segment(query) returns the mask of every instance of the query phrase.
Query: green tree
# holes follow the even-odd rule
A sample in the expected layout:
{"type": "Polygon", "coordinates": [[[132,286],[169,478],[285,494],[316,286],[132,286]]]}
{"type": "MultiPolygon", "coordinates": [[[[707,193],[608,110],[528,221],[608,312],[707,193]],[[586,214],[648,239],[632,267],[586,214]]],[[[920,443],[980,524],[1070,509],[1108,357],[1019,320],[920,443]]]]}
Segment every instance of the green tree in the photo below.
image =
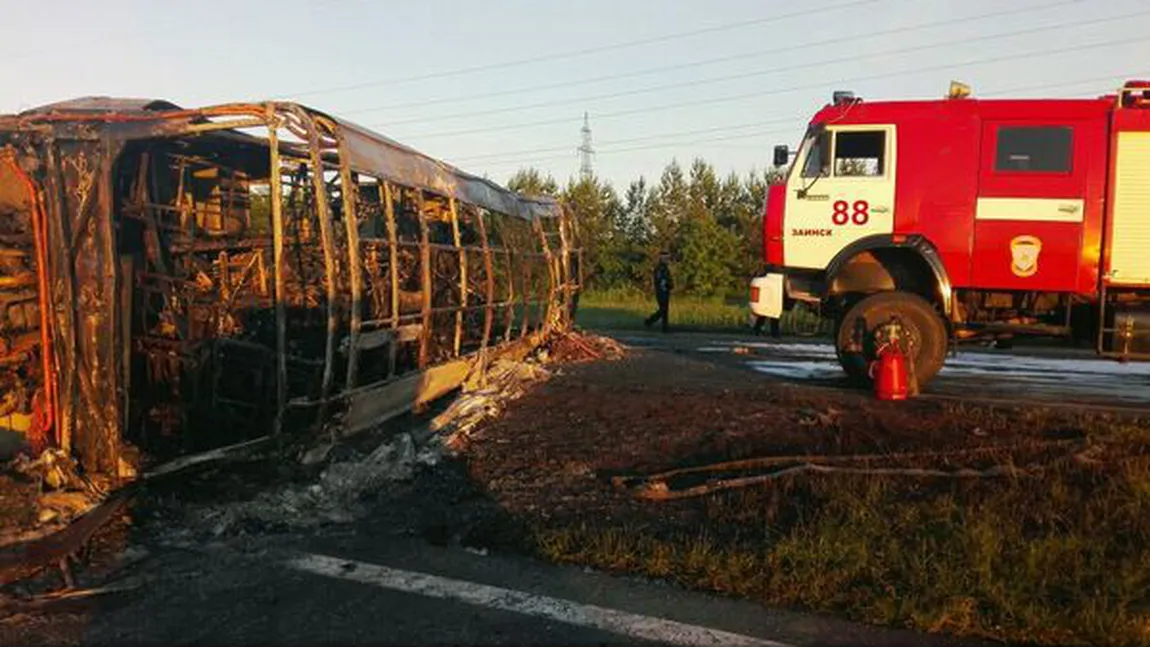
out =
{"type": "Polygon", "coordinates": [[[676,160],[672,160],[664,170],[657,185],[651,188],[647,201],[648,235],[644,242],[641,275],[647,277],[651,275],[659,254],[665,251],[677,256],[679,233],[679,224],[685,218],[689,208],[688,186],[682,168],[676,160]]]}
{"type": "Polygon", "coordinates": [[[526,195],[558,197],[560,192],[558,184],[552,176],[543,173],[537,169],[529,167],[517,171],[507,182],[507,187],[513,191],[526,195]]]}
{"type": "Polygon", "coordinates": [[[669,251],[675,258],[676,283],[679,291],[701,295],[716,295],[742,290],[747,280],[762,268],[762,213],[768,185],[782,178],[775,172],[754,171],[742,177],[733,172],[721,178],[712,165],[697,157],[686,170],[674,158],[664,169],[657,183],[651,186],[643,176],[629,183],[621,200],[610,183],[597,178],[571,180],[561,189],[552,177],[532,168],[521,169],[508,181],[508,187],[525,194],[558,196],[573,214],[584,254],[588,284],[604,288],[630,286],[649,291],[651,274],[660,252],[669,251]]]}
{"type": "Polygon", "coordinates": [[[721,186],[713,167],[700,158],[696,158],[691,165],[687,187],[688,205],[687,215],[694,218],[708,218],[713,220],[718,217],[717,211],[721,205],[721,186]]]}
{"type": "Polygon", "coordinates": [[[646,274],[649,242],[652,235],[650,212],[651,193],[645,178],[641,177],[628,185],[616,224],[616,235],[622,240],[617,250],[625,267],[626,277],[626,284],[635,287],[644,285],[649,278],[646,274]]]}
{"type": "Polygon", "coordinates": [[[621,250],[625,238],[618,233],[616,225],[622,208],[613,186],[594,177],[568,181],[560,197],[573,216],[584,255],[585,276],[588,282],[599,287],[615,287],[628,276],[627,269],[623,264],[621,250]]]}
{"type": "Polygon", "coordinates": [[[734,221],[733,213],[738,201],[738,191],[729,196],[730,187],[721,184],[713,167],[700,158],[692,162],[687,182],[687,204],[685,216],[679,224],[676,244],[681,282],[688,291],[700,295],[724,294],[735,286],[740,256],[740,246],[736,234],[720,223],[734,221]]]}
{"type": "Polygon", "coordinates": [[[739,252],[739,241],[732,233],[722,228],[710,216],[688,219],[681,228],[678,259],[676,272],[680,279],[680,284],[690,293],[705,296],[725,294],[737,285],[737,277],[733,271],[734,262],[739,252]]]}
{"type": "Polygon", "coordinates": [[[645,178],[641,177],[629,184],[623,200],[623,205],[617,226],[633,245],[644,245],[650,235],[650,226],[649,213],[650,201],[649,190],[645,178]]]}

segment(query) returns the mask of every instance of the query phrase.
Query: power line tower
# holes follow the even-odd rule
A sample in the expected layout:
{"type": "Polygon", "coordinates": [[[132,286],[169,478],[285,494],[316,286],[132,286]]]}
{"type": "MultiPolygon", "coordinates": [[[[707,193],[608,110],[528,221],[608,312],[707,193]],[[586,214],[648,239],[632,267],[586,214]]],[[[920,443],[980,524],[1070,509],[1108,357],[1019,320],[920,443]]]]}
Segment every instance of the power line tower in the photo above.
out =
{"type": "Polygon", "coordinates": [[[594,150],[592,144],[592,132],[589,123],[589,116],[586,111],[584,114],[584,122],[581,130],[582,136],[582,142],[578,150],[581,162],[580,167],[580,174],[582,179],[587,180],[591,179],[594,175],[592,163],[592,158],[594,154],[594,150]]]}

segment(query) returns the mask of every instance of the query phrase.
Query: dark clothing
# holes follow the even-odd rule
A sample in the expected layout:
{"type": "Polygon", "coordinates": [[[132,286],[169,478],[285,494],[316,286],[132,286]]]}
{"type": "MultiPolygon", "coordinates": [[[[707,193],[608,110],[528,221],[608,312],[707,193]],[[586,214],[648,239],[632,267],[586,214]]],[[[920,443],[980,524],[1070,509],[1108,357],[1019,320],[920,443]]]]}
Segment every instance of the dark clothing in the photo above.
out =
{"type": "MultiPolygon", "coordinates": [[[[778,338],[781,336],[780,325],[780,319],[774,318],[770,318],[770,334],[772,338],[778,338]]],[[[753,329],[754,335],[761,335],[763,326],[768,321],[768,317],[756,317],[753,329]]]]}
{"type": "Polygon", "coordinates": [[[669,309],[670,293],[665,294],[656,294],[658,309],[650,316],[645,320],[645,324],[648,328],[658,321],[662,319],[662,332],[668,332],[669,320],[669,309]]]}
{"type": "Polygon", "coordinates": [[[673,288],[673,282],[669,267],[666,262],[660,260],[655,269],[653,279],[653,285],[658,308],[652,315],[645,320],[645,324],[648,328],[661,319],[663,332],[668,332],[669,320],[669,305],[671,292],[673,288]]]}
{"type": "Polygon", "coordinates": [[[668,265],[663,261],[659,261],[654,272],[654,290],[656,295],[664,294],[669,296],[673,288],[673,280],[668,265]]]}

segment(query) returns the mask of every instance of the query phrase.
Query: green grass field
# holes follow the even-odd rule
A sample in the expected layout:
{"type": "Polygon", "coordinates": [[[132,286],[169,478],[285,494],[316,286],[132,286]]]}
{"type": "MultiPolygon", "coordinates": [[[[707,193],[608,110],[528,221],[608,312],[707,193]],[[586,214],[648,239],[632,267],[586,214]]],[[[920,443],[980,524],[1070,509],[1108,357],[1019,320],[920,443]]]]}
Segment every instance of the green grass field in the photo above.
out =
{"type": "Polygon", "coordinates": [[[1053,645],[1150,645],[1150,453],[1150,427],[1083,420],[1091,450],[1028,478],[968,479],[944,483],[880,476],[812,476],[780,481],[777,485],[716,494],[696,502],[662,503],[671,511],[695,504],[706,520],[697,530],[657,532],[648,526],[613,522],[538,529],[535,533],[536,550],[550,560],[670,580],[683,586],[744,597],[773,606],[818,610],[876,624],[1018,644],[1053,645]]]}
{"type": "MultiPolygon", "coordinates": [[[[630,330],[643,329],[643,320],[656,309],[654,296],[632,290],[592,290],[581,295],[575,322],[583,328],[601,330],[630,330]]],[[[744,296],[718,297],[710,298],[674,295],[671,301],[670,311],[671,327],[680,330],[747,332],[754,321],[744,296]]],[[[828,324],[809,311],[793,311],[785,314],[782,321],[782,332],[789,335],[828,334],[828,324]]]]}

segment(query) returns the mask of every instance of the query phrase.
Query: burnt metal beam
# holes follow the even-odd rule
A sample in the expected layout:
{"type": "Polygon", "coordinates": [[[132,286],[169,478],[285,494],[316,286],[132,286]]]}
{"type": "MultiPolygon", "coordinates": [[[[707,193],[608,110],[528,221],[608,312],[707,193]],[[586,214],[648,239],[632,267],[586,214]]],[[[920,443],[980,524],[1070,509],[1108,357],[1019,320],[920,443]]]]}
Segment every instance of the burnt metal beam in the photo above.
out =
{"type": "Polygon", "coordinates": [[[285,304],[287,297],[284,273],[285,255],[282,173],[278,139],[278,127],[274,105],[270,103],[267,110],[269,150],[271,166],[269,181],[271,186],[269,203],[272,218],[273,240],[273,279],[275,295],[276,381],[276,415],[273,428],[276,435],[282,433],[287,402],[287,387],[286,309],[285,304]]]}

